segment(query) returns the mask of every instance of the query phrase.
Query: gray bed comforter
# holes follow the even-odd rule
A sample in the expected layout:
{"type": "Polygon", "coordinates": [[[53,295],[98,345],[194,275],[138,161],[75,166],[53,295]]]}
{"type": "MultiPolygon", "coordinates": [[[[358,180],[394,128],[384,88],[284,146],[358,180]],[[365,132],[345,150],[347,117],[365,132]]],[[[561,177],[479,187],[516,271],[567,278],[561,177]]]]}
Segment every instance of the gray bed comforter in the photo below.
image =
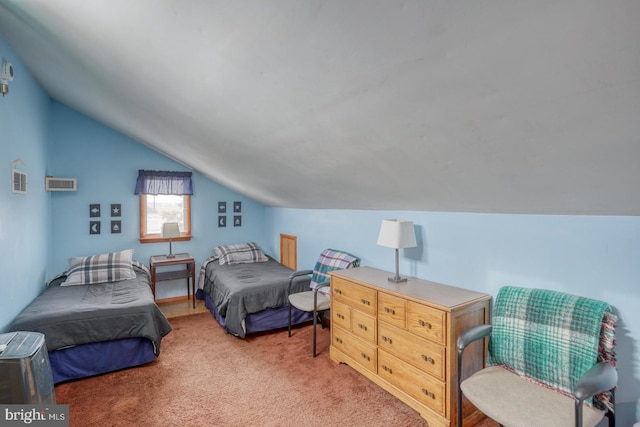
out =
{"type": "Polygon", "coordinates": [[[146,338],[153,342],[156,355],[159,355],[161,338],[171,331],[171,326],[155,303],[150,286],[150,278],[146,272],[134,268],[138,278],[100,284],[59,287],[60,280],[53,281],[38,297],[17,316],[9,327],[9,331],[32,331],[44,333],[48,351],[56,350],[87,343],[137,337],[146,338]]]}
{"type": "MultiPolygon", "coordinates": [[[[269,261],[243,264],[221,265],[215,260],[209,260],[205,267],[203,291],[209,295],[216,306],[219,314],[225,318],[225,328],[231,333],[239,337],[244,338],[246,334],[244,320],[247,315],[271,308],[277,308],[287,304],[288,300],[287,290],[289,281],[289,275],[294,272],[269,256],[269,261]]],[[[295,278],[292,288],[292,292],[299,292],[309,289],[310,279],[309,275],[295,278]]]]}

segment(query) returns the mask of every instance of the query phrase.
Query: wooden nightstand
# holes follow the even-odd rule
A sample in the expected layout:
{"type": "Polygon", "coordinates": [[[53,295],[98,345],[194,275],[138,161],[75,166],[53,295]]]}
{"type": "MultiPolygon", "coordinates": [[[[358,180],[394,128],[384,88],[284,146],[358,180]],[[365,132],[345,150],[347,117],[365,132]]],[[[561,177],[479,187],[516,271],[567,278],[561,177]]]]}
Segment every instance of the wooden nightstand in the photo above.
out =
{"type": "Polygon", "coordinates": [[[186,278],[187,280],[187,296],[192,299],[194,309],[195,307],[195,260],[189,253],[180,253],[171,258],[166,255],[155,255],[150,257],[151,282],[152,292],[155,300],[156,290],[156,282],[186,278]],[[175,265],[185,265],[185,269],[172,271],[160,272],[156,271],[158,267],[174,266],[175,265]]]}

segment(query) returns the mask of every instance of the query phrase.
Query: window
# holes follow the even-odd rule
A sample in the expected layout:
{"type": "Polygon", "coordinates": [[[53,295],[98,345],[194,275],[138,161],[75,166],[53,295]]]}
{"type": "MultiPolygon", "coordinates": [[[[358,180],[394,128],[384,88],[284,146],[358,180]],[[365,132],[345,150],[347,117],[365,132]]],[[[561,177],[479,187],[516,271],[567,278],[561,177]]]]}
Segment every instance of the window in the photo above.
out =
{"type": "Polygon", "coordinates": [[[169,241],[161,236],[162,225],[167,222],[178,222],[181,233],[181,237],[171,239],[177,241],[191,240],[191,197],[192,193],[191,172],[179,172],[149,171],[139,170],[135,193],[140,196],[140,243],[147,243],[169,241]]]}
{"type": "Polygon", "coordinates": [[[161,237],[162,225],[166,222],[178,222],[181,233],[181,237],[171,239],[177,241],[190,240],[191,236],[190,211],[190,195],[148,195],[140,194],[140,242],[145,243],[167,241],[169,240],[161,237]]]}

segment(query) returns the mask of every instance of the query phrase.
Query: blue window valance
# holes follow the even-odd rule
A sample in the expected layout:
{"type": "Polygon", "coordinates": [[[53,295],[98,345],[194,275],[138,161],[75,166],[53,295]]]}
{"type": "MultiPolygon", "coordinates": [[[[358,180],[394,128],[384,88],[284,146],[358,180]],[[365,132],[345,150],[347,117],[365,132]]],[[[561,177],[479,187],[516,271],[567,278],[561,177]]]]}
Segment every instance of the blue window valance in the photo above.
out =
{"type": "Polygon", "coordinates": [[[156,171],[155,171],[139,170],[136,186],[134,194],[167,195],[193,195],[192,172],[156,171]]]}

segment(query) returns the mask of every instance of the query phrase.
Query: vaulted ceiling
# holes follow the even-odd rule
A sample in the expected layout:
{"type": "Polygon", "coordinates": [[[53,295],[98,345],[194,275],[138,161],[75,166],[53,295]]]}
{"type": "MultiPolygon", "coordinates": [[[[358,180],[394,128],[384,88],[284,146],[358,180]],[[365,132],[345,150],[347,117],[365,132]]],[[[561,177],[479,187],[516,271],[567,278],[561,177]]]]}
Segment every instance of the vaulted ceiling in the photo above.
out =
{"type": "Polygon", "coordinates": [[[0,0],[0,32],[49,95],[57,100],[202,173],[213,180],[271,207],[373,209],[560,214],[640,215],[640,2],[633,0],[448,1],[432,0],[246,0],[171,1],[167,0],[0,0]]]}

